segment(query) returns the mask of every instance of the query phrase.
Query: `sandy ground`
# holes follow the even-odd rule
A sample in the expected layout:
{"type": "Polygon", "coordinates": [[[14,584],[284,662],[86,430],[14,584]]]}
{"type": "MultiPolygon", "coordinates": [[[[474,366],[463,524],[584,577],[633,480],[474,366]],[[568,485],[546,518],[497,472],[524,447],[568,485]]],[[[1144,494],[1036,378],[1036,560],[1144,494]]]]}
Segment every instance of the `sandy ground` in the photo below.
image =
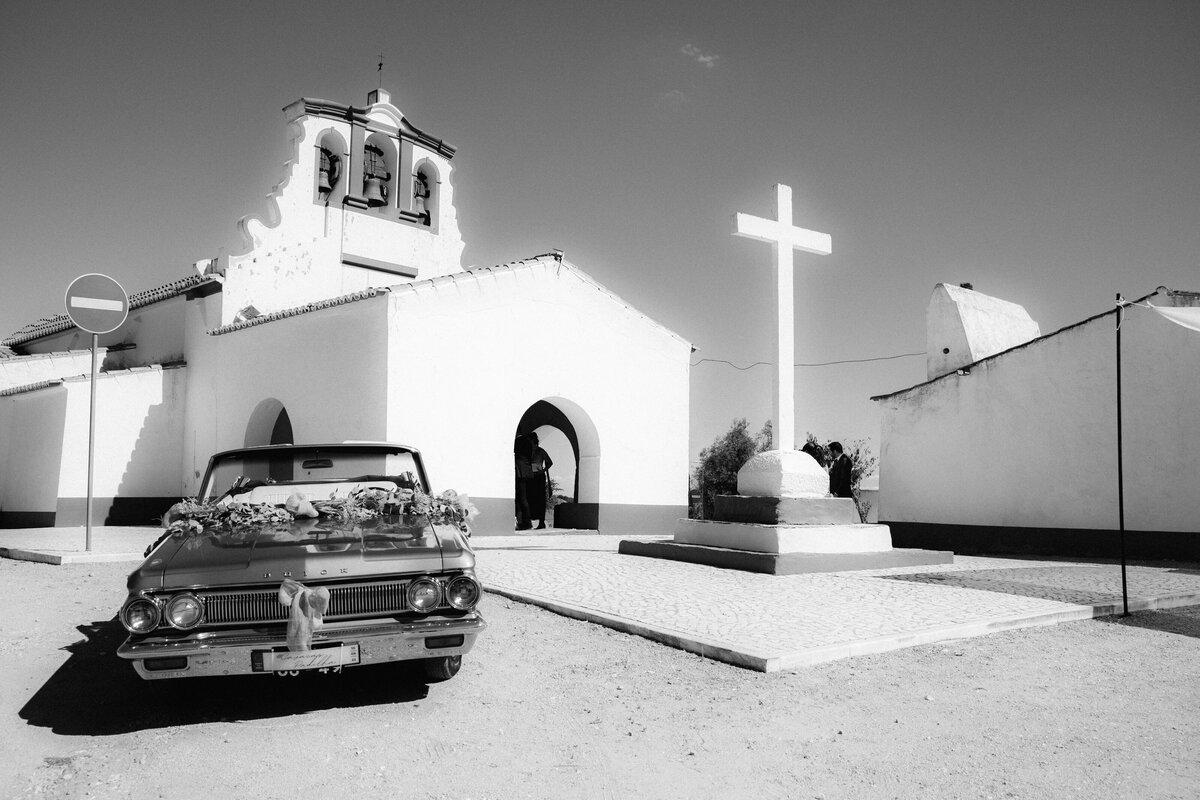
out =
{"type": "Polygon", "coordinates": [[[0,797],[78,798],[613,798],[1194,798],[1200,795],[1196,731],[1200,721],[1200,610],[1196,607],[1007,632],[824,664],[793,672],[765,674],[742,670],[494,596],[481,606],[491,625],[454,680],[427,687],[406,667],[362,667],[337,676],[264,677],[145,683],[112,653],[125,636],[114,615],[124,596],[125,564],[51,566],[0,559],[0,762],[0,797]]]}

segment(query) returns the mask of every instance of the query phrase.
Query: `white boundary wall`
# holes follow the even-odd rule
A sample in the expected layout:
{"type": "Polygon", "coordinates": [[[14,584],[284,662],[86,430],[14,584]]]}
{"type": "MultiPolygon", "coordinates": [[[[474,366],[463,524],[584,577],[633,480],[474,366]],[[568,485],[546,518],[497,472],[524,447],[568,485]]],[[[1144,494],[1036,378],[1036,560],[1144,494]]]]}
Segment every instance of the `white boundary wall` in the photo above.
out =
{"type": "MultiPolygon", "coordinates": [[[[884,521],[994,526],[1118,529],[1115,319],[1111,312],[971,366],[969,374],[948,376],[881,399],[880,519],[884,521]]],[[[1122,330],[1123,438],[1126,529],[1133,530],[1191,532],[1200,527],[1200,334],[1166,321],[1148,308],[1129,308],[1122,330]]]]}

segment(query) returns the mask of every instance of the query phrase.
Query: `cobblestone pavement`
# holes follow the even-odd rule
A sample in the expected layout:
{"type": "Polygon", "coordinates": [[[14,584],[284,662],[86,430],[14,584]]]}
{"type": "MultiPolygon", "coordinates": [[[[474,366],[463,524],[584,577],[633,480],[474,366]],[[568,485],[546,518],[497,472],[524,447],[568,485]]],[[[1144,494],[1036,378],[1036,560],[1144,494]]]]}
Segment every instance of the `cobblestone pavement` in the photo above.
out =
{"type": "MultiPolygon", "coordinates": [[[[479,576],[486,590],[723,661],[769,672],[841,658],[1018,627],[1048,624],[1117,613],[1122,611],[1120,565],[1063,561],[956,556],[954,564],[850,572],[773,576],[616,553],[621,539],[654,540],[664,536],[555,532],[474,538],[479,576]]],[[[161,533],[157,528],[95,528],[92,553],[84,553],[84,529],[0,530],[0,555],[60,563],[87,561],[141,561],[141,551],[161,533]]],[[[1194,565],[1132,565],[1127,572],[1130,611],[1200,604],[1200,569],[1194,565]]]]}
{"type": "MultiPolygon", "coordinates": [[[[488,590],[640,635],[697,653],[755,669],[774,671],[855,655],[1033,625],[1040,625],[1121,612],[1120,565],[957,556],[954,564],[866,571],[777,576],[734,571],[687,563],[617,554],[616,547],[621,538],[662,538],[592,535],[476,538],[479,577],[488,590]]],[[[1132,565],[1127,571],[1131,611],[1200,603],[1200,570],[1132,565]]]]}

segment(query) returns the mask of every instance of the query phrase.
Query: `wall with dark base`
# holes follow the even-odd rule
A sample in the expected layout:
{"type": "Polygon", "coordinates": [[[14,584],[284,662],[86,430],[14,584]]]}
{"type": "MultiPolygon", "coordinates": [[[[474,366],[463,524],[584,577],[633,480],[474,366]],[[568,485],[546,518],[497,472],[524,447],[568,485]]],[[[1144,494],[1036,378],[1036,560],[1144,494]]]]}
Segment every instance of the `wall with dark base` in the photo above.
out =
{"type": "MultiPolygon", "coordinates": [[[[160,526],[162,516],[171,505],[178,501],[179,497],[93,497],[92,526],[160,526]]],[[[58,498],[55,512],[44,512],[0,511],[0,529],[10,529],[44,527],[75,527],[86,525],[86,497],[72,498],[58,498]]]]}
{"type": "MultiPolygon", "coordinates": [[[[1112,530],[957,525],[907,522],[885,522],[891,529],[893,547],[950,550],[960,555],[1021,555],[1089,558],[1121,558],[1120,531],[1112,530]]],[[[1126,558],[1136,560],[1169,560],[1200,561],[1200,532],[1125,531],[1126,558]]]]}
{"type": "MultiPolygon", "coordinates": [[[[686,505],[649,505],[578,503],[566,503],[547,513],[547,524],[557,528],[588,530],[609,534],[631,535],[636,534],[672,534],[677,520],[687,516],[686,505]]],[[[514,501],[510,498],[481,498],[472,497],[471,501],[481,513],[471,524],[473,535],[512,535],[515,531],[514,501]]]]}

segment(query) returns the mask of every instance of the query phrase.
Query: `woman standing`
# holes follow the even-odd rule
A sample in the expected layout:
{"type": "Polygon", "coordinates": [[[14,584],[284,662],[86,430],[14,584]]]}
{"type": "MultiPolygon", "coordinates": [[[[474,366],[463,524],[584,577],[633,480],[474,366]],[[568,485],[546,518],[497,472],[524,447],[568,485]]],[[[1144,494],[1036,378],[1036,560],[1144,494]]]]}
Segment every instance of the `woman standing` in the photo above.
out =
{"type": "Polygon", "coordinates": [[[527,530],[531,528],[529,498],[529,484],[532,473],[532,466],[531,462],[534,454],[533,446],[527,435],[521,434],[514,439],[514,473],[515,481],[514,494],[516,525],[516,530],[527,530]]]}
{"type": "Polygon", "coordinates": [[[530,433],[529,438],[533,450],[531,460],[532,472],[526,484],[530,519],[537,521],[536,529],[545,529],[545,519],[549,486],[549,480],[548,471],[553,463],[546,451],[539,446],[539,438],[536,433],[530,433]]]}

